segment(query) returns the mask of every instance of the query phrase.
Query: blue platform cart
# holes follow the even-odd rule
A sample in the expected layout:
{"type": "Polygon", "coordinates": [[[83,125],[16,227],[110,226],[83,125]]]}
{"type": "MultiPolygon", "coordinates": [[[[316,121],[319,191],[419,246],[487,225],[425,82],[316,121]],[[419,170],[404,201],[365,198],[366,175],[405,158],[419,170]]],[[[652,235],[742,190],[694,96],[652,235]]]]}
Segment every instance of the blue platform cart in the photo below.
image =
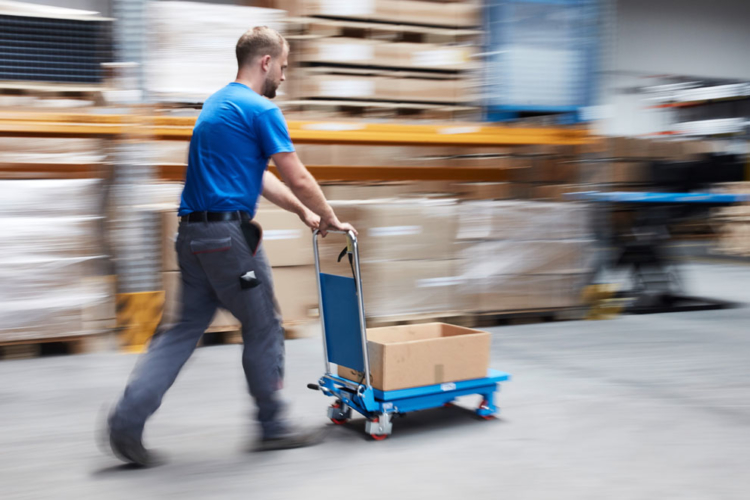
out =
{"type": "Polygon", "coordinates": [[[377,390],[371,385],[364,302],[363,298],[357,237],[352,231],[344,233],[347,239],[347,251],[354,278],[321,273],[318,246],[318,230],[313,233],[313,244],[319,295],[320,314],[323,333],[325,372],[316,384],[308,384],[311,389],[320,390],[327,396],[337,398],[328,410],[328,417],[336,424],[343,424],[351,418],[353,409],[367,419],[365,432],[376,440],[383,440],[392,433],[392,420],[394,416],[421,410],[449,405],[457,398],[469,395],[481,395],[482,401],[475,411],[480,418],[490,419],[500,411],[494,401],[494,394],[499,388],[499,383],[511,379],[509,374],[490,369],[487,377],[390,391],[377,390]],[[362,380],[357,382],[340,377],[331,372],[331,363],[348,367],[364,374],[362,380]]]}

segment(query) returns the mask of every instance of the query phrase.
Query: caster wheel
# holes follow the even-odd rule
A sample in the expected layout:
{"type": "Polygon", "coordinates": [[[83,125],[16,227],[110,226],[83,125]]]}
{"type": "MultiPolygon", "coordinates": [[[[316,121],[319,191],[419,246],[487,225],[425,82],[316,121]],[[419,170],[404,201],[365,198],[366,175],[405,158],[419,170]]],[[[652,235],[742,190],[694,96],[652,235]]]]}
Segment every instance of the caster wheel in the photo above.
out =
{"type": "MultiPolygon", "coordinates": [[[[339,425],[343,425],[347,423],[349,419],[343,418],[335,418],[331,417],[330,419],[334,424],[339,425]]],[[[337,402],[333,404],[332,403],[331,408],[336,409],[342,408],[341,407],[341,403],[337,402]]]]}
{"type": "Polygon", "coordinates": [[[391,421],[392,415],[388,414],[389,415],[381,415],[368,419],[368,420],[365,426],[365,433],[371,437],[374,441],[383,441],[390,435],[392,427],[391,421]]]}
{"type": "MultiPolygon", "coordinates": [[[[481,410],[489,410],[489,404],[487,400],[482,400],[477,410],[478,413],[481,410]]],[[[477,413],[478,417],[484,420],[494,420],[496,416],[492,415],[494,414],[484,415],[477,413]]]]}
{"type": "Polygon", "coordinates": [[[451,402],[450,402],[443,404],[443,408],[450,408],[454,406],[455,405],[451,402]]]}

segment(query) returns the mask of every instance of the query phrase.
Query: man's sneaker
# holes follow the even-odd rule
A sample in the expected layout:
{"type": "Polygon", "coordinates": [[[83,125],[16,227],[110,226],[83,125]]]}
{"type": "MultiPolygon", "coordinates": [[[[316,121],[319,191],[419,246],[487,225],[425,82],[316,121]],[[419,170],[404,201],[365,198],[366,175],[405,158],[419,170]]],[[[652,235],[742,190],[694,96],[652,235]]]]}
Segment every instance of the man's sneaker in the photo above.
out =
{"type": "Polygon", "coordinates": [[[257,452],[298,448],[312,446],[319,444],[324,439],[326,432],[326,428],[319,428],[299,430],[291,430],[280,435],[271,437],[265,437],[256,442],[251,451],[257,452]]]}
{"type": "Polygon", "coordinates": [[[109,439],[111,450],[117,458],[125,462],[141,467],[152,467],[157,466],[163,463],[162,458],[145,448],[140,439],[119,435],[115,433],[110,433],[109,439]]]}

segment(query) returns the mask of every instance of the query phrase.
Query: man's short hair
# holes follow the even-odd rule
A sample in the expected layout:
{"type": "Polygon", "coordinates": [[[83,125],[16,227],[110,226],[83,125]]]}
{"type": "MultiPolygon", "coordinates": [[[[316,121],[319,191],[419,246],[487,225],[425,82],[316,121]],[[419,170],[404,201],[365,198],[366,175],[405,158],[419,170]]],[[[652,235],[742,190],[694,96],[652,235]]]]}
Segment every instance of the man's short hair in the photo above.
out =
{"type": "Polygon", "coordinates": [[[289,48],[287,41],[275,30],[266,26],[261,26],[252,28],[242,35],[239,39],[236,46],[236,55],[239,68],[250,62],[257,57],[268,55],[275,58],[281,55],[285,47],[289,48]]]}

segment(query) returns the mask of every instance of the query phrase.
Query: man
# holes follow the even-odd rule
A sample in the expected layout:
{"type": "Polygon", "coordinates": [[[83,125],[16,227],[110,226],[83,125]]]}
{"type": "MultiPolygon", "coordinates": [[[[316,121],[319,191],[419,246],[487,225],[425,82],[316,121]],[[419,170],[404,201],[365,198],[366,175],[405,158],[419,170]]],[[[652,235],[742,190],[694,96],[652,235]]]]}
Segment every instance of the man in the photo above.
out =
{"type": "Polygon", "coordinates": [[[179,212],[181,219],[176,245],[182,278],[181,319],[174,327],[154,337],[147,352],[139,361],[120,400],[108,419],[109,443],[115,455],[124,461],[143,466],[154,465],[154,455],[143,447],[142,438],[145,422],[156,410],[213,317],[217,307],[223,306],[241,321],[244,347],[242,363],[250,391],[257,405],[262,434],[256,450],[280,449],[311,445],[319,441],[320,431],[298,432],[283,418],[283,405],[279,397],[283,377],[284,341],[281,319],[275,307],[271,270],[259,240],[261,232],[250,222],[260,194],[279,206],[297,214],[305,224],[326,234],[327,230],[354,230],[350,225],[339,221],[313,178],[296,156],[281,110],[270,101],[285,78],[289,46],[279,33],[266,27],[257,27],[244,34],[236,45],[238,68],[237,79],[207,99],[196,123],[190,145],[187,175],[179,212]],[[266,170],[269,158],[273,159],[284,184],[266,170]]]}

